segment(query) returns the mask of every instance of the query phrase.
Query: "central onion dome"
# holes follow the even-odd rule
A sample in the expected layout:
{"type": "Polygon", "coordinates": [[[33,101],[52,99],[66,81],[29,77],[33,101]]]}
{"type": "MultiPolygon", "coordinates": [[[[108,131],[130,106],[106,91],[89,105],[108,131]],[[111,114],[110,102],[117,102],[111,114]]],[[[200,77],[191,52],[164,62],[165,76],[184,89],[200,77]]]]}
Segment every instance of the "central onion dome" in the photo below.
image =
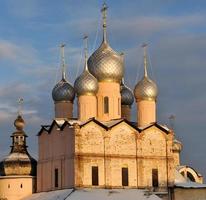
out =
{"type": "Polygon", "coordinates": [[[75,98],[75,94],[74,89],[70,83],[66,80],[65,66],[64,53],[64,45],[61,46],[62,50],[62,80],[57,83],[54,87],[52,91],[52,97],[55,102],[66,102],[68,101],[73,102],[74,98],[75,98]]]}
{"type": "Polygon", "coordinates": [[[130,106],[132,105],[134,101],[134,97],[133,93],[130,88],[129,88],[124,84],[124,80],[122,79],[120,90],[121,96],[121,103],[122,105],[126,105],[130,106]]]}
{"type": "MultiPolygon", "coordinates": [[[[137,101],[142,100],[147,100],[156,101],[156,100],[158,93],[158,89],[156,83],[148,77],[147,68],[147,62],[146,53],[146,49],[144,48],[145,49],[144,54],[144,76],[136,85],[134,91],[134,95],[137,101]]],[[[146,47],[145,45],[144,47],[146,47]]]]}
{"type": "Polygon", "coordinates": [[[85,61],[84,70],[82,74],[75,80],[74,86],[75,92],[76,92],[78,96],[85,95],[96,95],[96,94],[98,90],[98,82],[96,78],[89,72],[87,62],[88,58],[87,54],[87,41],[86,39],[89,37],[85,36],[84,38],[86,41],[85,50],[85,61]]]}
{"type": "Polygon", "coordinates": [[[103,40],[99,48],[92,54],[88,60],[88,67],[90,72],[97,78],[99,82],[116,82],[120,83],[123,76],[124,70],[122,56],[111,48],[107,41],[106,36],[106,12],[107,8],[106,4],[103,4],[102,12],[103,14],[103,40]]]}

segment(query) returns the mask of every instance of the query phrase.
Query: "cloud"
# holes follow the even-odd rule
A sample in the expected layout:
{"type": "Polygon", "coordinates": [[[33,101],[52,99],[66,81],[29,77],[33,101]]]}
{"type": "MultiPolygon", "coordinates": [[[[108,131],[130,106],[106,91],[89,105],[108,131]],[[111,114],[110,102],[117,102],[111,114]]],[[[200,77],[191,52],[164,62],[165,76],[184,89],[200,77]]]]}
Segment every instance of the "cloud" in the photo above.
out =
{"type": "Polygon", "coordinates": [[[113,19],[111,22],[111,27],[112,31],[117,32],[118,32],[119,37],[121,37],[121,35],[128,36],[128,30],[130,30],[129,34],[131,35],[142,36],[146,34],[147,35],[152,35],[156,33],[160,33],[170,31],[177,32],[175,31],[180,31],[182,27],[188,27],[186,28],[195,27],[203,24],[205,19],[205,16],[197,14],[191,14],[193,15],[175,16],[137,16],[132,18],[122,19],[113,19]]]}
{"type": "Polygon", "coordinates": [[[27,46],[19,45],[15,43],[8,40],[2,40],[1,38],[0,43],[0,58],[5,60],[13,62],[13,63],[28,64],[34,63],[37,59],[36,58],[36,53],[37,53],[35,49],[31,47],[27,46]]]}
{"type": "Polygon", "coordinates": [[[31,86],[28,85],[28,84],[16,82],[11,82],[10,84],[3,86],[0,87],[0,95],[3,97],[9,96],[11,97],[13,95],[17,96],[16,95],[16,94],[20,95],[29,91],[30,89],[31,91],[31,86]]]}

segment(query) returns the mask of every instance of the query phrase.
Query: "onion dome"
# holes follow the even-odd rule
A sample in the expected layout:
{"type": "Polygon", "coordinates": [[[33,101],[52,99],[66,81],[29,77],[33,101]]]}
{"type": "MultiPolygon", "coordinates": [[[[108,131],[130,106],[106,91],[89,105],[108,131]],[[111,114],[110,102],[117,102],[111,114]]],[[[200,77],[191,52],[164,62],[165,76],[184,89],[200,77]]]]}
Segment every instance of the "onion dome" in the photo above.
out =
{"type": "Polygon", "coordinates": [[[86,40],[85,51],[85,61],[84,70],[82,74],[75,80],[74,86],[75,92],[76,92],[78,96],[85,95],[96,95],[96,94],[98,90],[98,82],[96,78],[89,72],[87,62],[87,57],[88,59],[87,52],[87,38],[88,38],[87,36],[83,38],[86,40]]]}
{"type": "Polygon", "coordinates": [[[14,125],[18,131],[22,131],[25,125],[25,123],[22,117],[20,116],[22,115],[18,115],[16,120],[14,121],[14,125]]]}
{"type": "Polygon", "coordinates": [[[132,90],[125,85],[124,83],[124,79],[122,79],[120,90],[121,96],[121,103],[122,105],[126,105],[131,106],[133,104],[134,100],[134,96],[132,90]]]}
{"type": "Polygon", "coordinates": [[[74,89],[70,83],[66,80],[65,66],[64,53],[64,46],[66,45],[61,45],[62,53],[62,80],[58,82],[55,86],[52,91],[52,97],[55,102],[61,102],[68,101],[73,102],[74,98],[75,98],[75,94],[74,89]]]}
{"type": "Polygon", "coordinates": [[[107,8],[106,4],[103,4],[102,12],[103,14],[103,40],[99,48],[92,54],[88,60],[88,67],[90,72],[97,78],[99,82],[116,82],[120,83],[123,76],[124,71],[123,62],[121,55],[112,49],[107,41],[106,36],[106,14],[107,8]]]}
{"type": "Polygon", "coordinates": [[[155,101],[157,97],[158,93],[158,89],[156,83],[148,77],[147,68],[146,48],[146,45],[144,45],[144,76],[136,85],[134,91],[134,95],[137,101],[142,100],[148,100],[155,101]]]}
{"type": "Polygon", "coordinates": [[[36,176],[36,171],[37,161],[33,158],[30,155],[27,150],[26,139],[27,136],[23,130],[25,123],[21,115],[19,114],[14,122],[14,126],[16,127],[16,131],[12,134],[11,139],[12,137],[12,143],[11,150],[10,154],[5,157],[0,163],[0,176],[22,175],[27,175],[36,176]]]}
{"type": "Polygon", "coordinates": [[[68,81],[63,78],[61,81],[56,84],[52,91],[52,97],[55,102],[68,101],[74,102],[73,101],[75,97],[75,94],[74,89],[68,81]]]}

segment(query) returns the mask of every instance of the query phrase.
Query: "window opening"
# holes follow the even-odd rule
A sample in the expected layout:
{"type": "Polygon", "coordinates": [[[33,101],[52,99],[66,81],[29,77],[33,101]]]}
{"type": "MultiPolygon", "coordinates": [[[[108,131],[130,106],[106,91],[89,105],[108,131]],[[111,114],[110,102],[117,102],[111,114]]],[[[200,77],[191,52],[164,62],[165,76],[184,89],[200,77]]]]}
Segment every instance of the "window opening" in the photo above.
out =
{"type": "Polygon", "coordinates": [[[57,189],[58,185],[58,169],[56,167],[55,172],[55,186],[57,189]]]}
{"type": "Polygon", "coordinates": [[[98,171],[98,167],[96,166],[92,166],[92,185],[94,186],[98,186],[99,184],[98,171]]]}
{"type": "Polygon", "coordinates": [[[109,98],[108,97],[104,97],[104,112],[105,114],[109,113],[109,98]]]}
{"type": "Polygon", "coordinates": [[[124,167],[123,169],[122,167],[122,186],[128,186],[129,182],[128,177],[128,168],[124,167]]]}
{"type": "Polygon", "coordinates": [[[154,187],[158,187],[158,169],[152,169],[152,186],[154,187]]]}

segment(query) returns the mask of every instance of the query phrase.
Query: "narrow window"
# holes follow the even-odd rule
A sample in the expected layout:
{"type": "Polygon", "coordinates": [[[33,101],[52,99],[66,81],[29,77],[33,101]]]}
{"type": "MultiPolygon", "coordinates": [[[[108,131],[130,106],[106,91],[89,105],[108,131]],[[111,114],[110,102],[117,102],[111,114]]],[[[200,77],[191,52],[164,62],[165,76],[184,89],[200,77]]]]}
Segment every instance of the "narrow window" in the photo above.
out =
{"type": "Polygon", "coordinates": [[[55,186],[57,189],[58,185],[58,169],[56,167],[55,172],[55,186]]]}
{"type": "Polygon", "coordinates": [[[122,186],[128,186],[129,181],[128,180],[128,168],[124,167],[123,169],[122,167],[122,186]]]}
{"type": "Polygon", "coordinates": [[[109,113],[109,98],[108,97],[104,97],[104,112],[105,114],[109,113]]]}
{"type": "Polygon", "coordinates": [[[98,167],[96,166],[92,166],[92,185],[96,186],[99,185],[98,174],[98,167]]]}
{"type": "Polygon", "coordinates": [[[152,169],[152,186],[154,187],[158,187],[158,169],[152,169]]]}
{"type": "Polygon", "coordinates": [[[118,98],[118,115],[120,115],[120,110],[121,104],[121,100],[122,99],[118,98]]]}
{"type": "Polygon", "coordinates": [[[20,188],[23,188],[23,185],[21,183],[20,188]]]}
{"type": "Polygon", "coordinates": [[[8,188],[10,188],[10,184],[8,184],[8,188]]]}

